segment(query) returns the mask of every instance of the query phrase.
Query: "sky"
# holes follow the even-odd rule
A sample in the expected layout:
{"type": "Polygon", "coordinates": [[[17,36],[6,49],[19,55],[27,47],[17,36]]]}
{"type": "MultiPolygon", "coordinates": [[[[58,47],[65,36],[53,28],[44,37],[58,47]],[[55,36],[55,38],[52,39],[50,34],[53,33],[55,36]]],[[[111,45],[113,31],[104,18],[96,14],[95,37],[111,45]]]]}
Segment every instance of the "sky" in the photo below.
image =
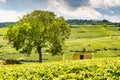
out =
{"type": "Polygon", "coordinates": [[[101,20],[106,19],[112,22],[120,22],[120,0],[0,0],[0,22],[15,22],[19,20],[24,15],[28,13],[30,13],[35,10],[46,10],[54,12],[57,16],[63,16],[66,20],[69,19],[88,19],[88,20],[92,19],[97,20],[101,20]]]}

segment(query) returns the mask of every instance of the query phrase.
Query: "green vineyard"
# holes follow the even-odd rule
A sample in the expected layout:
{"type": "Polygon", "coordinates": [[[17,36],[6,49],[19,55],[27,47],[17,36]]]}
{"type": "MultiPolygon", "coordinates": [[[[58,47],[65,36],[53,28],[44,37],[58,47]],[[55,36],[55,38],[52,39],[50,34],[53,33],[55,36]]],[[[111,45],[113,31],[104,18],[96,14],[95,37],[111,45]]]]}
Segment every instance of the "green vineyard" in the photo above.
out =
{"type": "Polygon", "coordinates": [[[96,59],[86,60],[72,61],[68,61],[52,62],[38,63],[25,63],[17,65],[0,65],[0,80],[64,80],[68,79],[75,80],[120,80],[120,58],[105,58],[101,59],[96,59]]]}

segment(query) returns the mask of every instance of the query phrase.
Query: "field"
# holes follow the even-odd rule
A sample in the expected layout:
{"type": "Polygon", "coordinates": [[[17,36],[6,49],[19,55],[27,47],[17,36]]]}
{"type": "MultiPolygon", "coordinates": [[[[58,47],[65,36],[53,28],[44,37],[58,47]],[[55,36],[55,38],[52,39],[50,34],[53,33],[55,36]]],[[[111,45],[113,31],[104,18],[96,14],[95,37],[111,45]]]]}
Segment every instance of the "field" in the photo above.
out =
{"type": "Polygon", "coordinates": [[[120,58],[116,58],[118,57],[114,58],[109,58],[93,59],[87,60],[71,61],[72,60],[67,61],[49,62],[45,62],[40,64],[38,63],[25,63],[17,65],[0,65],[0,80],[67,80],[71,79],[74,80],[120,80],[120,58]]]}
{"type": "MultiPolygon", "coordinates": [[[[98,25],[99,26],[82,26],[76,25],[72,27],[71,28],[71,34],[69,38],[65,42],[64,51],[64,55],[60,55],[52,56],[43,49],[43,63],[31,62],[22,62],[22,64],[8,65],[0,65],[0,80],[67,80],[65,79],[71,80],[69,79],[76,80],[120,80],[120,76],[119,78],[120,72],[120,45],[120,34],[119,27],[102,27],[98,25]],[[80,51],[84,50],[88,51],[92,51],[93,56],[91,57],[94,59],[76,60],[71,60],[73,59],[72,57],[75,52],[73,52],[78,50],[80,50],[80,51]]],[[[13,48],[12,47],[9,43],[8,45],[8,41],[3,39],[3,35],[6,34],[7,28],[1,28],[0,31],[0,59],[8,59],[25,60],[29,61],[30,60],[34,60],[34,61],[38,60],[38,55],[36,52],[32,52],[31,56],[27,56],[24,54],[20,53],[13,48]]]]}
{"type": "MultiPolygon", "coordinates": [[[[109,26],[103,27],[100,25],[92,26],[94,25],[86,25],[82,26],[78,25],[75,25],[71,27],[71,34],[69,38],[69,39],[66,40],[64,48],[64,60],[72,60],[72,55],[75,53],[70,51],[82,50],[81,51],[84,49],[87,51],[93,51],[93,58],[110,57],[119,57],[120,55],[120,34],[119,27],[109,26]]],[[[9,43],[5,40],[3,40],[3,35],[6,34],[7,28],[1,28],[0,31],[0,59],[9,59],[26,60],[38,60],[38,54],[33,54],[36,52],[32,52],[34,53],[30,55],[32,56],[26,56],[25,54],[21,54],[13,48],[11,47],[13,46],[6,44],[9,43]]],[[[63,56],[61,55],[51,56],[49,53],[45,52],[45,49],[43,49],[43,61],[59,61],[63,59],[63,56]]]]}

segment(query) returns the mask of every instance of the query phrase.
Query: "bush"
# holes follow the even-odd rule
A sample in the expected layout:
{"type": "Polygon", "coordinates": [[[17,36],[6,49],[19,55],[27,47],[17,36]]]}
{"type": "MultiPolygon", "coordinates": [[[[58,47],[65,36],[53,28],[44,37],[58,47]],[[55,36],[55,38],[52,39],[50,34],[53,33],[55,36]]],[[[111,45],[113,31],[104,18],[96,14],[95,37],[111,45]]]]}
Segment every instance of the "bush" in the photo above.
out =
{"type": "Polygon", "coordinates": [[[9,60],[5,60],[5,64],[21,64],[19,61],[11,59],[7,59],[9,60]]]}

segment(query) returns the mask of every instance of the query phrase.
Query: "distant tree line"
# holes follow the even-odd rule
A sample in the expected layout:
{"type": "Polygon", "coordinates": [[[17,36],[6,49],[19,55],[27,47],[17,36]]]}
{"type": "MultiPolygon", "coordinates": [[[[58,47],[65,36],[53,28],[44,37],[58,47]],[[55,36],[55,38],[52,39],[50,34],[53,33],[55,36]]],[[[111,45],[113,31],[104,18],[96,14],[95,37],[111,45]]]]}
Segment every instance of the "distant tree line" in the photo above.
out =
{"type": "Polygon", "coordinates": [[[0,28],[4,27],[8,24],[15,24],[17,22],[3,22],[1,23],[0,24],[0,28]]]}
{"type": "MultiPolygon", "coordinates": [[[[110,25],[114,25],[118,27],[120,27],[120,21],[119,23],[115,23],[114,21],[114,23],[109,21],[105,19],[101,20],[89,20],[75,19],[69,19],[65,21],[70,25],[98,25],[105,24],[110,25]]],[[[8,24],[15,24],[17,22],[2,22],[4,23],[0,23],[0,27],[4,27],[8,24]]]]}
{"type": "Polygon", "coordinates": [[[67,23],[71,25],[77,24],[78,25],[79,25],[91,24],[91,25],[104,24],[113,25],[114,24],[118,25],[118,23],[114,23],[109,21],[105,19],[101,20],[83,20],[79,19],[81,20],[77,19],[71,19],[67,20],[67,23]]]}

